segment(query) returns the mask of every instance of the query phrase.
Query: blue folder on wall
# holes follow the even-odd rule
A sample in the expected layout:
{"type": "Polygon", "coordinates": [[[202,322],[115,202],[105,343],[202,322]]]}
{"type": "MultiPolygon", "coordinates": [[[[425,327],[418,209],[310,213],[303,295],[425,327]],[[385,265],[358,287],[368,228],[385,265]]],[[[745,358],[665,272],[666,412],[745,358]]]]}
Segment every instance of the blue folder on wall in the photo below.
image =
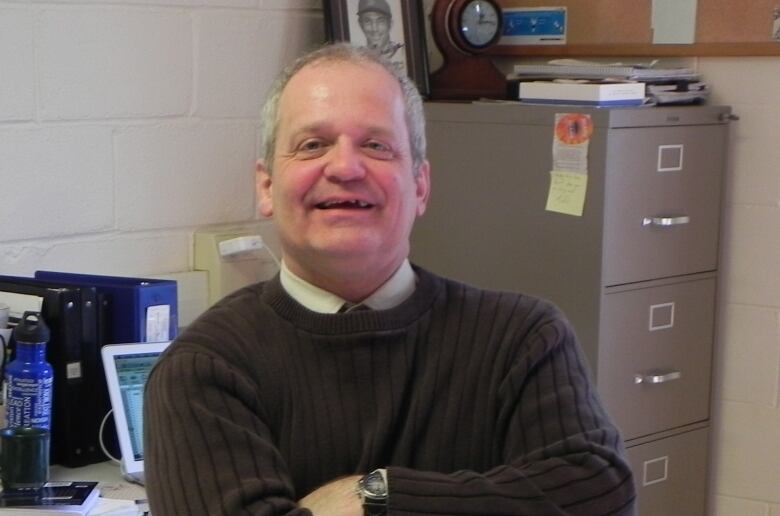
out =
{"type": "Polygon", "coordinates": [[[178,311],[176,282],[172,280],[154,279],[44,271],[36,271],[35,277],[65,284],[91,286],[96,287],[98,291],[110,297],[111,301],[110,327],[108,333],[108,343],[151,342],[172,340],[176,337],[178,329],[178,311]]]}

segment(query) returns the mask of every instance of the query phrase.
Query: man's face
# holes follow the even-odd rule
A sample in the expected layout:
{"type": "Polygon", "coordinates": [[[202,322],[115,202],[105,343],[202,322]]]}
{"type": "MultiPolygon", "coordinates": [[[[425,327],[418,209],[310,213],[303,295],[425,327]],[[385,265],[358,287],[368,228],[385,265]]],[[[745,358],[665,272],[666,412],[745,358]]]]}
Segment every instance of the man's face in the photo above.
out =
{"type": "Polygon", "coordinates": [[[389,16],[378,12],[369,11],[362,13],[359,17],[359,23],[366,38],[368,47],[381,49],[388,45],[390,40],[390,33],[389,35],[391,21],[389,16]]]}
{"type": "Polygon", "coordinates": [[[317,285],[319,271],[343,268],[381,276],[391,274],[409,253],[409,236],[415,218],[424,212],[429,192],[429,166],[425,161],[416,175],[413,174],[409,138],[400,86],[384,69],[374,64],[333,63],[321,62],[306,66],[288,82],[280,100],[278,132],[273,165],[270,173],[261,163],[258,167],[258,192],[261,214],[274,217],[283,247],[287,264],[293,272],[317,285]]]}

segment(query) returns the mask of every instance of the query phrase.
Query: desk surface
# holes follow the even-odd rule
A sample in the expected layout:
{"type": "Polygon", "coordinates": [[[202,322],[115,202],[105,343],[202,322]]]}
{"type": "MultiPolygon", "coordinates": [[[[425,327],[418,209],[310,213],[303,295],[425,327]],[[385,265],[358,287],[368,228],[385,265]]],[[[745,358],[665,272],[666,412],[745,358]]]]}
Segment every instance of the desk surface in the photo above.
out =
{"type": "Polygon", "coordinates": [[[127,481],[122,477],[120,466],[112,461],[108,461],[77,468],[69,468],[58,465],[50,466],[50,481],[98,481],[101,497],[120,500],[142,501],[140,505],[141,510],[149,510],[146,506],[146,493],[144,487],[127,481]]]}

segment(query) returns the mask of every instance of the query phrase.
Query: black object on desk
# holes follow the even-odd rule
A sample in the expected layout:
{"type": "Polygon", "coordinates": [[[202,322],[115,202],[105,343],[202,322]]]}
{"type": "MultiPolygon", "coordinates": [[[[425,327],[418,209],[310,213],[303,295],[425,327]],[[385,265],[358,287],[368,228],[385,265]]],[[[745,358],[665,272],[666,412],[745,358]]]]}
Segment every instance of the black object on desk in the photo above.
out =
{"type": "Polygon", "coordinates": [[[109,409],[108,397],[100,357],[100,348],[104,342],[99,340],[102,333],[101,325],[106,323],[100,319],[100,301],[95,287],[69,286],[50,281],[24,277],[0,276],[0,291],[39,296],[43,299],[41,314],[51,330],[51,340],[47,348],[47,360],[54,369],[54,393],[52,411],[51,444],[51,463],[75,468],[107,459],[99,446],[99,430],[102,419],[109,409]]]}

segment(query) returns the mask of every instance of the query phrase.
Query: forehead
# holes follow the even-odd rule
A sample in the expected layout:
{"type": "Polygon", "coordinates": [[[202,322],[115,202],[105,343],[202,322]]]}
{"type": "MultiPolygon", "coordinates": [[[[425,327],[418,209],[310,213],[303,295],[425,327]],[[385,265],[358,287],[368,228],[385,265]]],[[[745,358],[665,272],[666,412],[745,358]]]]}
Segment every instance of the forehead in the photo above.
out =
{"type": "Polygon", "coordinates": [[[369,20],[374,21],[389,21],[389,16],[384,13],[377,12],[373,11],[369,11],[363,13],[359,15],[359,21],[367,21],[369,20]]]}
{"type": "Polygon", "coordinates": [[[325,117],[329,120],[345,120],[355,118],[370,122],[402,123],[406,130],[404,102],[400,84],[391,74],[379,65],[374,63],[336,62],[325,61],[309,64],[303,68],[290,79],[281,96],[279,114],[280,130],[289,129],[291,125],[314,123],[325,117]]]}

